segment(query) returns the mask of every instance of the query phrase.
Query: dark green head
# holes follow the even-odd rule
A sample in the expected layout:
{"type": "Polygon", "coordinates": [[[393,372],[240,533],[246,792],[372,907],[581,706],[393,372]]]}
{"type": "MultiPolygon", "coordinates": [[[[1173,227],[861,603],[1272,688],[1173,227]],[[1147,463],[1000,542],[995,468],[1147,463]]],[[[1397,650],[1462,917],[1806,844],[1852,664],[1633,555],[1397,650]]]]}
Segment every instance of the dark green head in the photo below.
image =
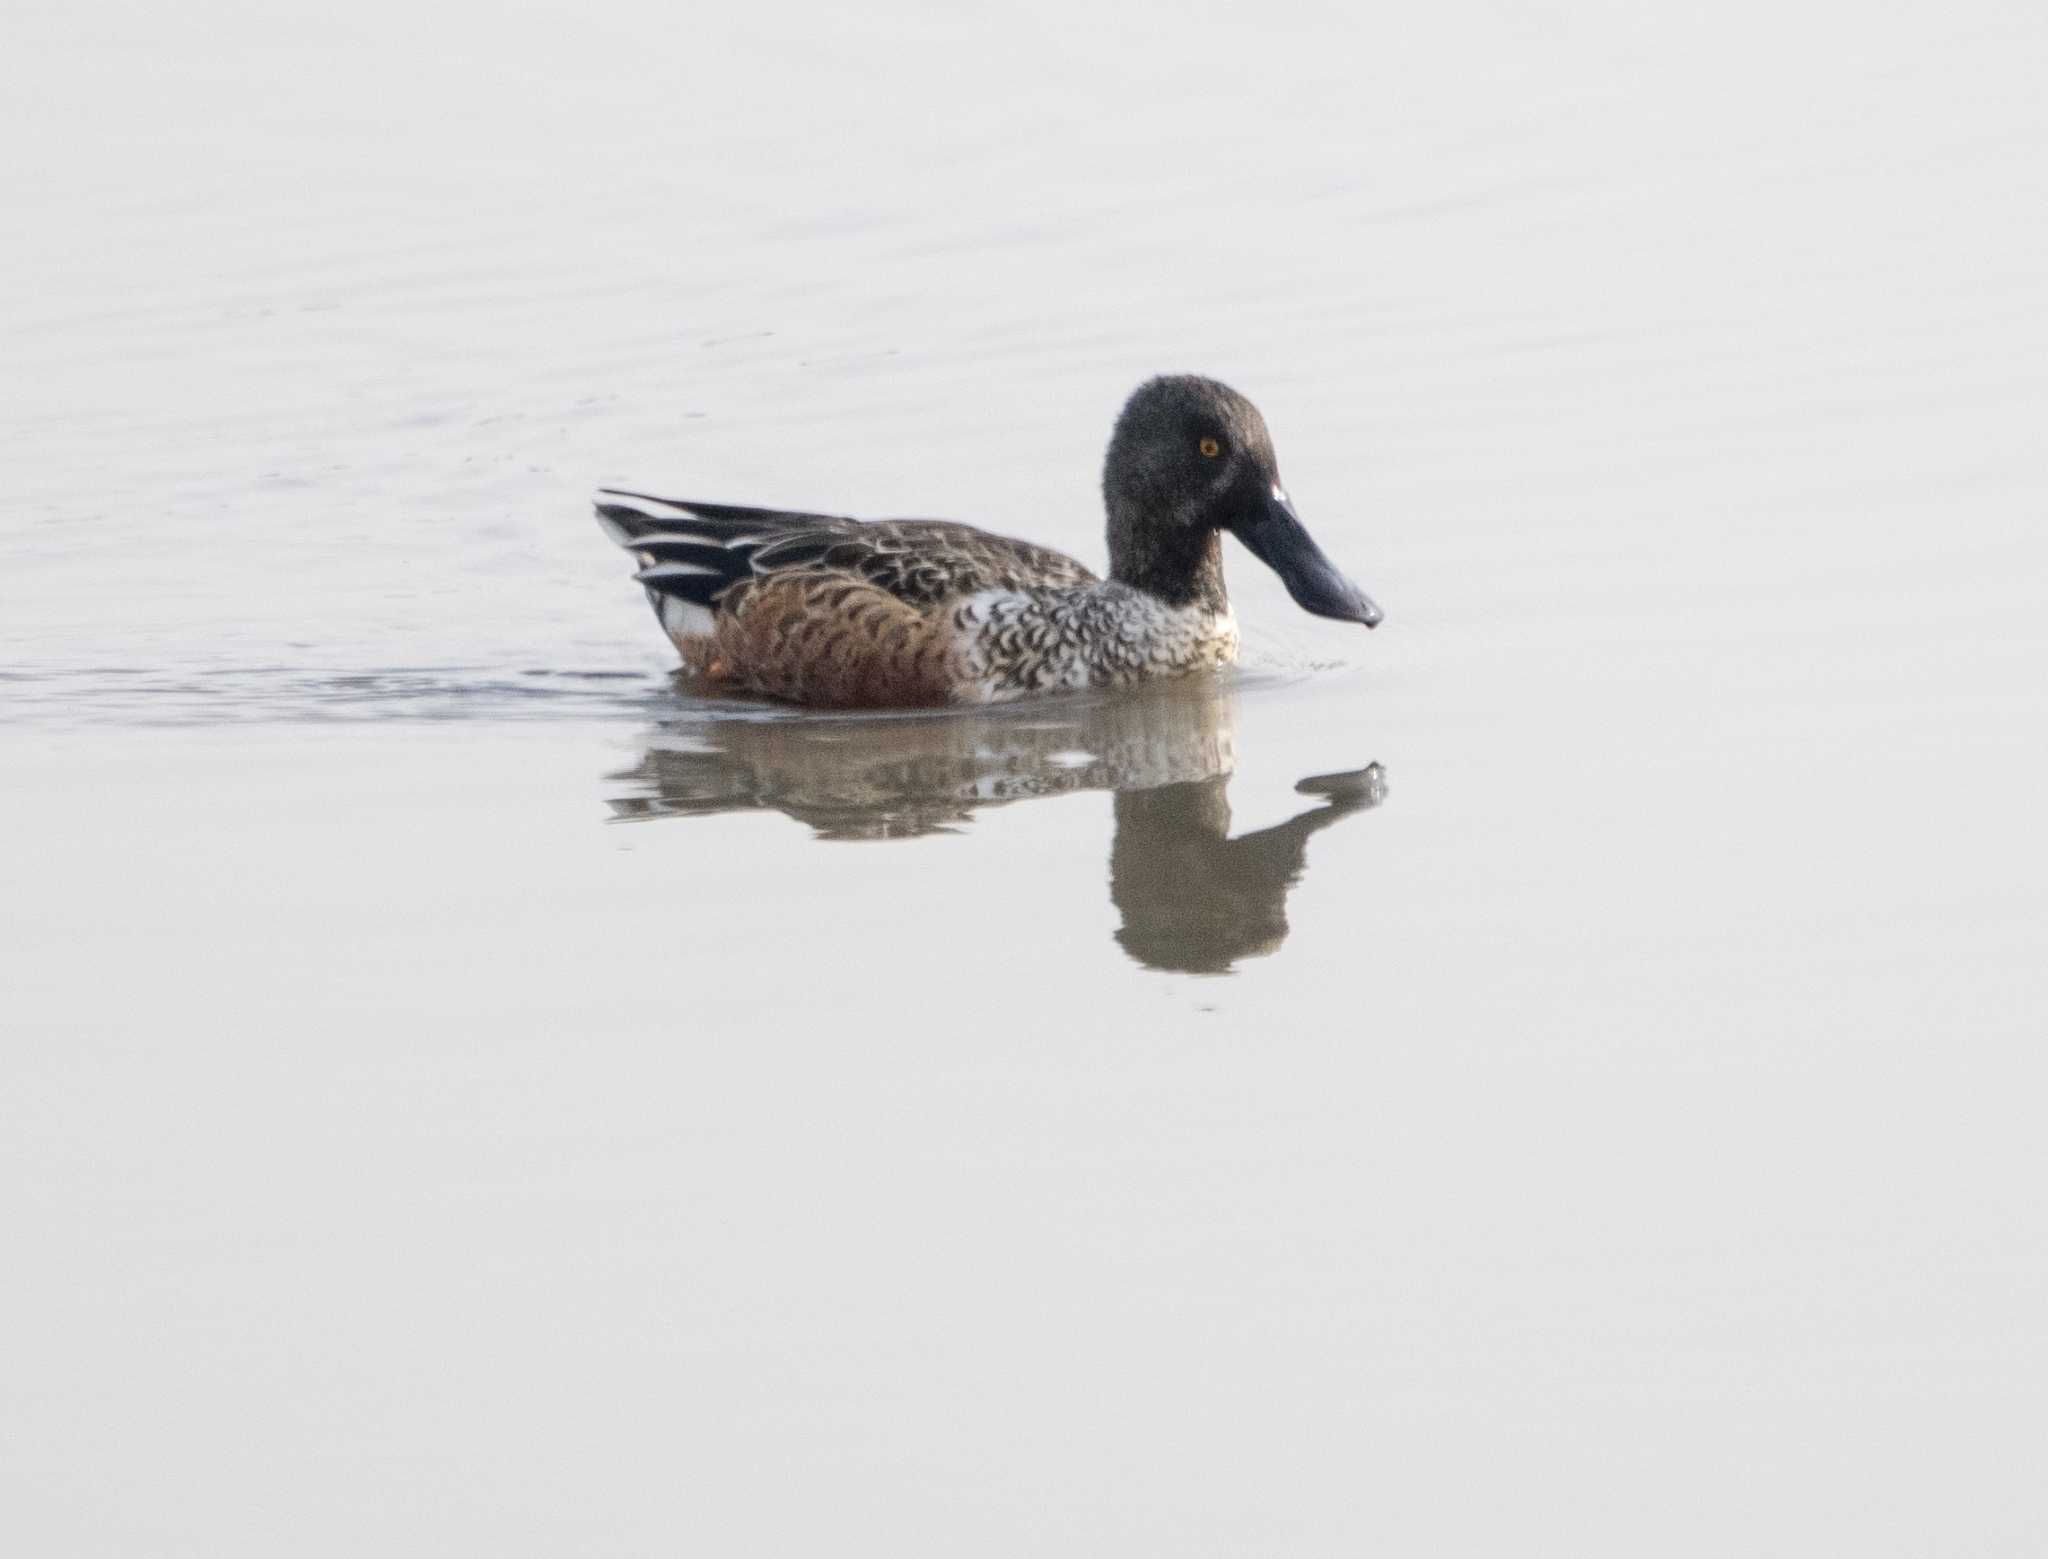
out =
{"type": "Polygon", "coordinates": [[[1228,530],[1278,574],[1299,606],[1317,615],[1376,626],[1382,613],[1336,569],[1305,530],[1285,491],[1265,421],[1251,401],[1217,381],[1189,374],[1154,378],[1132,393],[1117,421],[1109,446],[1103,479],[1112,577],[1178,604],[1200,599],[1223,604],[1219,536],[1228,530]]]}

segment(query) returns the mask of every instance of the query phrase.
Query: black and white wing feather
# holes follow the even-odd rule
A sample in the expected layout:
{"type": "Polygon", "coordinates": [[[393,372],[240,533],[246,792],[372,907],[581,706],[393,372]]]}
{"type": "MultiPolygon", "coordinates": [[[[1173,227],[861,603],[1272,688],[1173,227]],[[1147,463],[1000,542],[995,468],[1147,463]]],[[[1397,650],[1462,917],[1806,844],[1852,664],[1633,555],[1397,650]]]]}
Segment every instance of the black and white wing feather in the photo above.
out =
{"type": "Polygon", "coordinates": [[[954,522],[927,520],[860,521],[846,517],[667,499],[610,489],[601,491],[596,507],[599,520],[614,541],[634,554],[640,565],[637,575],[671,635],[708,635],[730,592],[756,578],[803,571],[846,575],[877,586],[909,604],[924,609],[985,590],[1027,590],[1093,584],[1097,576],[1065,554],[954,522]]]}

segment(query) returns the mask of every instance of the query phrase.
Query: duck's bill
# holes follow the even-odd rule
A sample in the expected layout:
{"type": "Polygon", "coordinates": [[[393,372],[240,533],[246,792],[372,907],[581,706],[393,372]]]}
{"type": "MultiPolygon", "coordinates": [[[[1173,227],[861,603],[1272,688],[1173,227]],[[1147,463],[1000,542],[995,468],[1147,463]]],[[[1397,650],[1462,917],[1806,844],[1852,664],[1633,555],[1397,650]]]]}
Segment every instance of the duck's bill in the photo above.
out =
{"type": "Polygon", "coordinates": [[[1296,603],[1311,614],[1376,627],[1384,615],[1376,604],[1334,566],[1306,530],[1285,493],[1276,486],[1249,518],[1233,527],[1235,535],[1279,576],[1296,603]]]}

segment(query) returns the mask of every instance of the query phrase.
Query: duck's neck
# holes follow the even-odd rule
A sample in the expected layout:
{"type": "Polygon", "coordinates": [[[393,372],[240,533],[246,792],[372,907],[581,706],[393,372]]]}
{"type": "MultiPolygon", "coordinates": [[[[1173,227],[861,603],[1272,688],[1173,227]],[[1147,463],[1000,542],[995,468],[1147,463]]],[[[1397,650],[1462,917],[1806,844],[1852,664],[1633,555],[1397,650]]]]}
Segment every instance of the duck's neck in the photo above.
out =
{"type": "Polygon", "coordinates": [[[1112,510],[1108,530],[1111,580],[1143,591],[1175,607],[1199,606],[1219,615],[1228,611],[1228,599],[1224,581],[1220,533],[1214,529],[1177,526],[1163,529],[1134,522],[1112,510]]]}

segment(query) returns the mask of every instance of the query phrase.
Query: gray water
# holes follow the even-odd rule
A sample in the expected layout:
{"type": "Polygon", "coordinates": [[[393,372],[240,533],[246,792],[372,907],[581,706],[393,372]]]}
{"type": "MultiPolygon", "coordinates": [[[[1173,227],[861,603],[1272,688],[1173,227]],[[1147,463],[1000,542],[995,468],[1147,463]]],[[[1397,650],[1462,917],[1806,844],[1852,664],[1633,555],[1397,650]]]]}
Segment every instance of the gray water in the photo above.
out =
{"type": "Polygon", "coordinates": [[[2033,1452],[2048,1391],[2048,1212],[2042,1200],[2048,426],[2048,21],[2024,4],[1640,6],[812,8],[55,5],[9,10],[0,258],[0,744],[5,1032],[0,1089],[1,1540],[25,1554],[2040,1553],[2048,1515],[2033,1452]],[[1222,376],[1260,402],[1309,525],[1390,615],[1376,635],[1303,617],[1247,554],[1228,559],[1247,655],[1230,678],[952,716],[822,718],[693,695],[586,504],[597,484],[860,514],[949,514],[1102,560],[1096,472],[1111,416],[1138,379],[1185,368],[1222,376]]]}

